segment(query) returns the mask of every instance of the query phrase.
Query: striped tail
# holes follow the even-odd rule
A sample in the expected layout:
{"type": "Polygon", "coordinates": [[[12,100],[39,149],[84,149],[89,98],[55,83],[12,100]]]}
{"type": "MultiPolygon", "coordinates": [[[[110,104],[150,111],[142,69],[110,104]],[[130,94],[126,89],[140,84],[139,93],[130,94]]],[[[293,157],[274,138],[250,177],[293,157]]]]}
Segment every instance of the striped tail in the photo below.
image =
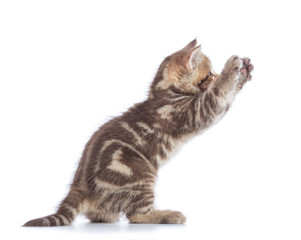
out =
{"type": "Polygon", "coordinates": [[[70,224],[79,213],[82,205],[85,198],[83,191],[76,189],[71,189],[67,196],[62,202],[59,207],[56,213],[48,216],[32,220],[28,222],[23,225],[25,227],[38,227],[59,226],[65,226],[70,224]]]}

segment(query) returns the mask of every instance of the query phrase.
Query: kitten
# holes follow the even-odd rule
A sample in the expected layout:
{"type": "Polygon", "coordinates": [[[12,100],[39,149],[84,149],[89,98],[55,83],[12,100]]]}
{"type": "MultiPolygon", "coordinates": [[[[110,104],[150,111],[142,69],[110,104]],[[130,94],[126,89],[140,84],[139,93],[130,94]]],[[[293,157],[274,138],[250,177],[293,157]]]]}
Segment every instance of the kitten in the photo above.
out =
{"type": "Polygon", "coordinates": [[[220,75],[216,74],[212,68],[210,60],[201,52],[201,48],[195,40],[179,51],[169,56],[162,62],[150,88],[148,97],[145,101],[135,105],[122,115],[111,120],[99,128],[90,139],[86,145],[68,195],[62,202],[55,214],[29,221],[23,226],[56,226],[69,225],[78,214],[83,214],[93,222],[100,222],[109,223],[117,221],[123,212],[131,223],[151,223],[155,224],[164,223],[179,224],[185,222],[186,218],[181,212],[168,210],[154,210],[154,185],[159,167],[166,162],[181,144],[210,127],[223,117],[231,105],[236,95],[246,82],[251,79],[250,73],[253,69],[249,59],[232,56],[226,63],[220,75]]]}

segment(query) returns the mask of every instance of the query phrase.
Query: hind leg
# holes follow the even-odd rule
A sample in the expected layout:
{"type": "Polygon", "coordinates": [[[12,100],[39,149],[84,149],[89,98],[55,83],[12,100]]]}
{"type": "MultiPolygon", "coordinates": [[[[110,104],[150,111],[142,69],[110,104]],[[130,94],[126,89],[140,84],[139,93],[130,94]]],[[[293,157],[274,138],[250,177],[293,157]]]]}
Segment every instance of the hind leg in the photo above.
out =
{"type": "Polygon", "coordinates": [[[186,218],[181,212],[168,210],[155,210],[153,206],[154,204],[154,197],[153,192],[147,191],[140,194],[135,197],[129,205],[126,212],[125,212],[127,217],[131,223],[154,224],[182,224],[186,222],[186,218]]]}
{"type": "Polygon", "coordinates": [[[98,223],[112,223],[116,222],[119,218],[120,217],[120,213],[107,213],[100,211],[90,211],[85,214],[85,215],[91,222],[98,223]]]}

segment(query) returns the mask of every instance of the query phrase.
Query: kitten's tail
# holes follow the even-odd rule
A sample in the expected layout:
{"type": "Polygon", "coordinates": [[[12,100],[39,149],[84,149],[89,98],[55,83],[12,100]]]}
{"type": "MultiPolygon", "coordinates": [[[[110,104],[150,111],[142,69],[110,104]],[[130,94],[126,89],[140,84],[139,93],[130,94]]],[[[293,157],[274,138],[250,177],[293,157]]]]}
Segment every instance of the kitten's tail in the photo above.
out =
{"type": "Polygon", "coordinates": [[[85,195],[83,191],[78,189],[71,189],[67,196],[62,202],[59,207],[56,213],[48,216],[32,220],[28,222],[23,225],[25,227],[39,227],[58,226],[62,226],[69,225],[79,213],[84,201],[85,197],[85,195]]]}

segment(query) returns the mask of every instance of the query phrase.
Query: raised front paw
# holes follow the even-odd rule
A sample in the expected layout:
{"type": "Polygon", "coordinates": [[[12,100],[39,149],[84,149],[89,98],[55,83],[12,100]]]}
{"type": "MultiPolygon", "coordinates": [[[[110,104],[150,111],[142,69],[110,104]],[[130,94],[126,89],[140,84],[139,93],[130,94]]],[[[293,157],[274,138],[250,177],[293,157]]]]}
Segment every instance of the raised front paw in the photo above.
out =
{"type": "Polygon", "coordinates": [[[242,67],[243,66],[243,62],[241,58],[240,58],[236,55],[232,55],[227,61],[223,70],[222,69],[221,78],[221,82],[232,82],[234,83],[239,76],[240,75],[240,71],[239,71],[242,67]]]}
{"type": "Polygon", "coordinates": [[[225,69],[229,71],[229,73],[232,72],[236,74],[238,74],[240,69],[243,65],[242,59],[237,56],[238,55],[234,55],[230,57],[226,63],[225,68],[225,69]]]}
{"type": "Polygon", "coordinates": [[[242,66],[239,71],[240,73],[240,75],[238,79],[237,88],[239,90],[243,87],[246,82],[251,80],[252,79],[251,72],[253,71],[254,67],[251,63],[251,60],[248,58],[242,58],[242,66]]]}

